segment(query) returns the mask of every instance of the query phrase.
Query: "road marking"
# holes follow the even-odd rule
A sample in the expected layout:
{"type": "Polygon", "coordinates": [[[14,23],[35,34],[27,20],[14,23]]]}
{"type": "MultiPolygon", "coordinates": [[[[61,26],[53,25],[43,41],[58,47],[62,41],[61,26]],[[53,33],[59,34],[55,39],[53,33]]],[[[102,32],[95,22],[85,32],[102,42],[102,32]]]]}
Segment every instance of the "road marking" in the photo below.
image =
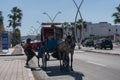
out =
{"type": "Polygon", "coordinates": [[[89,63],[97,65],[104,67],[106,67],[106,65],[94,62],[90,61],[86,61],[89,63]]]}
{"type": "Polygon", "coordinates": [[[77,50],[73,52],[78,53],[84,52],[86,51],[84,51],[77,50]]]}

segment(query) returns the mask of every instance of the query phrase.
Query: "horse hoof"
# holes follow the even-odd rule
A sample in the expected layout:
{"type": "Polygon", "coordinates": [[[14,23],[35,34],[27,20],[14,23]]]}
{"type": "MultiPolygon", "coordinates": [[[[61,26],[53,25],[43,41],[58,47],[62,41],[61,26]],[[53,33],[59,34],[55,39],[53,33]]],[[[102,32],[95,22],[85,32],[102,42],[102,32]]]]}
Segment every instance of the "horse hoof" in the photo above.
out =
{"type": "Polygon", "coordinates": [[[60,67],[60,71],[62,71],[62,67],[60,67]]]}
{"type": "Polygon", "coordinates": [[[72,68],[71,71],[74,71],[72,68]]]}

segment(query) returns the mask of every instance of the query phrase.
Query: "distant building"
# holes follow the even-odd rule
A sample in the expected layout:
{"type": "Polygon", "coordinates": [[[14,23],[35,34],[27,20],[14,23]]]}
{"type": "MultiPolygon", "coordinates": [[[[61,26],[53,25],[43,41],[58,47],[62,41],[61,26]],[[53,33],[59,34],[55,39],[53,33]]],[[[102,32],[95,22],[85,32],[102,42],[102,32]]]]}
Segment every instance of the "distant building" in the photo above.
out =
{"type": "Polygon", "coordinates": [[[36,39],[36,35],[28,35],[26,36],[22,36],[21,39],[22,41],[26,41],[27,38],[31,38],[29,39],[34,40],[36,39]]]}
{"type": "Polygon", "coordinates": [[[106,37],[110,38],[114,40],[115,38],[115,34],[116,36],[116,38],[120,36],[120,25],[111,25],[111,24],[106,22],[94,23],[89,22],[88,21],[87,26],[84,30],[83,28],[83,38],[92,38],[90,37],[97,39],[97,38],[106,37]]]}

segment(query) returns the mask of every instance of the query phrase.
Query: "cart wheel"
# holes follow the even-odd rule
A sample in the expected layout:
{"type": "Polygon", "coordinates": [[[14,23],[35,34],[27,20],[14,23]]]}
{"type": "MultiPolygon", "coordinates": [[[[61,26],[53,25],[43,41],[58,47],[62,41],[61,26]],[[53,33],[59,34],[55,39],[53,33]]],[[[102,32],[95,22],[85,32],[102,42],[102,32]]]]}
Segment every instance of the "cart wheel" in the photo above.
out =
{"type": "Polygon", "coordinates": [[[47,65],[46,54],[43,54],[42,59],[42,68],[45,69],[46,69],[47,65]]]}

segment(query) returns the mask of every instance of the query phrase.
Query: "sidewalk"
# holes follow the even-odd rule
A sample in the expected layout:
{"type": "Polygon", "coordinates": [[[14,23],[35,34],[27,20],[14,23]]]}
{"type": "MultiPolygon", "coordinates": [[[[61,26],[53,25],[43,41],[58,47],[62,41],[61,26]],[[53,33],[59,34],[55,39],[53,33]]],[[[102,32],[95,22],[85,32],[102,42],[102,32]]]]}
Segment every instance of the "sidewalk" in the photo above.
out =
{"type": "Polygon", "coordinates": [[[10,55],[8,56],[12,55],[10,56],[14,55],[16,56],[17,55],[24,55],[24,53],[23,48],[19,45],[14,46],[16,47],[10,48],[7,50],[6,50],[0,52],[0,56],[5,56],[10,55]]]}
{"type": "Polygon", "coordinates": [[[0,51],[0,56],[1,54],[0,59],[0,80],[35,80],[30,68],[26,68],[24,67],[25,63],[26,57],[27,56],[23,55],[22,50],[18,44],[16,47],[12,48],[9,49],[7,53],[1,53],[0,51]],[[10,56],[13,55],[15,56],[10,56]]]}

